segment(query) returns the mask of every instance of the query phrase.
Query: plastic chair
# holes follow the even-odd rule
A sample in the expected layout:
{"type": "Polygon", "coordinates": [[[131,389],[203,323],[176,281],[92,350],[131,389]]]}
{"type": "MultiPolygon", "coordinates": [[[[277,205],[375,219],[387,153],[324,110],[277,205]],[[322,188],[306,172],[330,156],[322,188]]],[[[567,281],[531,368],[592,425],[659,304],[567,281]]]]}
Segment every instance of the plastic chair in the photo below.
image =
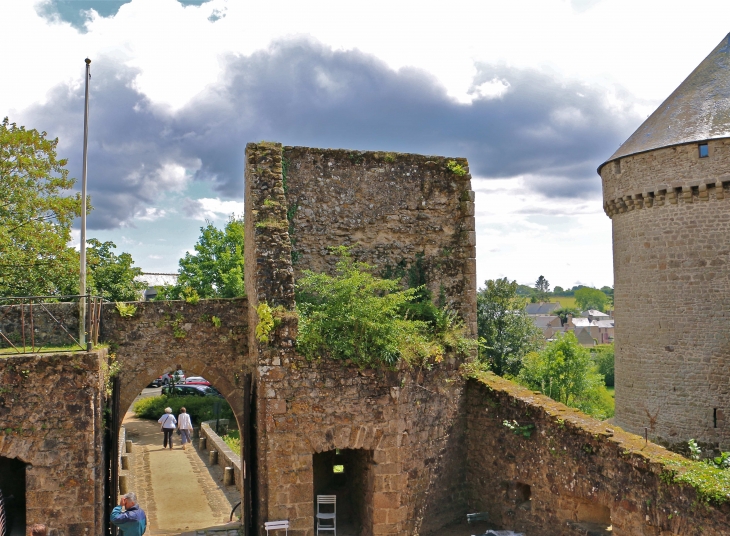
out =
{"type": "Polygon", "coordinates": [[[284,533],[288,536],[289,520],[282,520],[280,521],[265,522],[264,527],[266,531],[268,536],[270,530],[274,530],[274,531],[283,529],[287,532],[284,533]]]}
{"type": "MultiPolygon", "coordinates": [[[[320,531],[332,531],[334,536],[336,536],[336,495],[317,495],[317,512],[316,516],[317,522],[317,536],[319,536],[320,531]],[[332,511],[323,512],[322,505],[332,505],[332,511]]],[[[325,506],[325,510],[329,510],[329,506],[325,506]]]]}

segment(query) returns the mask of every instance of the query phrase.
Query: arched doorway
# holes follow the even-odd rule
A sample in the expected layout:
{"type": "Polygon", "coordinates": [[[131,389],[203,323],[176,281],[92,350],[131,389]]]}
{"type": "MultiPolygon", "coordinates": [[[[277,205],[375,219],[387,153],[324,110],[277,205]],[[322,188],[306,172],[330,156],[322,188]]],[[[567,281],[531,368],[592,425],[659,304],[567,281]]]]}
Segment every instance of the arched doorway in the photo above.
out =
{"type": "Polygon", "coordinates": [[[26,531],[26,470],[27,464],[15,458],[0,457],[0,536],[24,536],[26,531]],[[3,535],[3,528],[6,530],[3,535]]]}
{"type": "Polygon", "coordinates": [[[162,386],[157,377],[135,378],[127,384],[126,394],[129,399],[129,383],[138,384],[141,379],[144,386],[129,405],[120,400],[120,443],[124,445],[119,458],[119,492],[134,492],[147,515],[149,528],[157,534],[188,532],[225,525],[232,518],[235,524],[241,514],[240,508],[231,516],[234,506],[240,504],[243,490],[242,458],[242,439],[246,436],[242,415],[234,410],[233,405],[244,406],[238,396],[240,390],[218,390],[216,384],[208,381],[195,369],[179,369],[175,364],[157,371],[160,375],[169,370],[169,380],[162,386]],[[163,416],[171,429],[180,417],[183,408],[192,421],[195,431],[191,442],[183,447],[179,433],[164,437],[158,420],[163,416]]]}

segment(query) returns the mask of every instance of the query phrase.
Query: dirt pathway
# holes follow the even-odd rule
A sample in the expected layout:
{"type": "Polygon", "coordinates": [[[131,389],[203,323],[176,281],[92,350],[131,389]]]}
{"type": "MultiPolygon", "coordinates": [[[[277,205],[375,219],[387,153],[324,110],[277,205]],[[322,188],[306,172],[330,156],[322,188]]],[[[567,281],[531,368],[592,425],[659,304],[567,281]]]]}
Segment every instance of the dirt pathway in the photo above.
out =
{"type": "MultiPolygon", "coordinates": [[[[222,525],[227,522],[232,508],[240,498],[235,486],[222,486],[222,469],[218,466],[208,467],[196,449],[189,445],[183,451],[178,436],[174,435],[174,449],[162,448],[162,434],[156,421],[138,419],[128,412],[123,422],[129,439],[134,443],[133,451],[130,455],[130,468],[127,472],[129,490],[135,492],[141,505],[148,517],[148,535],[176,535],[222,525]]],[[[207,459],[207,451],[203,453],[207,459]]]]}

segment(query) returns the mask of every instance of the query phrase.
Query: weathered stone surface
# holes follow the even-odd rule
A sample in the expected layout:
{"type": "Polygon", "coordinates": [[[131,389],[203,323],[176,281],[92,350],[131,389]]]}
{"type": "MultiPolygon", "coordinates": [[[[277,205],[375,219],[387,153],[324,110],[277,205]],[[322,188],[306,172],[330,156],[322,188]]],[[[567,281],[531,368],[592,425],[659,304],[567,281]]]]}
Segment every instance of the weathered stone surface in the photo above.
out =
{"type": "Polygon", "coordinates": [[[106,349],[89,353],[69,353],[13,356],[0,358],[0,456],[17,459],[29,465],[26,469],[26,524],[45,523],[60,536],[69,536],[73,534],[101,534],[103,509],[103,478],[102,448],[103,426],[102,420],[103,392],[102,363],[107,362],[106,349]]]}
{"type": "Polygon", "coordinates": [[[242,420],[243,404],[241,379],[245,369],[248,356],[248,303],[245,297],[237,299],[203,300],[195,305],[179,301],[142,302],[136,304],[137,310],[133,317],[121,317],[113,304],[106,304],[103,310],[102,323],[102,338],[112,346],[120,365],[121,403],[122,413],[127,410],[138,393],[154,379],[166,372],[180,367],[189,375],[201,375],[210,381],[224,396],[233,410],[240,425],[242,420]],[[214,315],[221,321],[217,328],[212,319],[214,315]]]}
{"type": "Polygon", "coordinates": [[[649,437],[668,445],[685,446],[690,438],[726,450],[730,447],[730,427],[726,417],[730,408],[730,376],[728,369],[730,302],[730,249],[727,245],[730,228],[730,198],[725,191],[730,189],[730,139],[709,140],[709,157],[699,158],[697,143],[671,147],[622,158],[619,165],[610,162],[601,169],[604,191],[604,206],[613,223],[615,290],[616,422],[628,430],[643,435],[646,429],[649,437]],[[655,201],[641,210],[621,211],[615,200],[637,190],[655,201]]]}
{"type": "Polygon", "coordinates": [[[613,527],[611,534],[619,536],[668,535],[722,535],[730,533],[730,504],[719,507],[703,504],[691,487],[665,483],[660,476],[669,470],[665,462],[682,457],[622,429],[599,422],[550,399],[492,375],[486,375],[483,382],[470,380],[466,388],[468,432],[467,486],[469,491],[468,505],[471,512],[487,511],[491,520],[512,530],[544,536],[558,536],[584,534],[568,526],[567,522],[595,522],[606,519],[613,527]],[[505,420],[532,427],[529,439],[514,433],[502,424],[505,420]]]}

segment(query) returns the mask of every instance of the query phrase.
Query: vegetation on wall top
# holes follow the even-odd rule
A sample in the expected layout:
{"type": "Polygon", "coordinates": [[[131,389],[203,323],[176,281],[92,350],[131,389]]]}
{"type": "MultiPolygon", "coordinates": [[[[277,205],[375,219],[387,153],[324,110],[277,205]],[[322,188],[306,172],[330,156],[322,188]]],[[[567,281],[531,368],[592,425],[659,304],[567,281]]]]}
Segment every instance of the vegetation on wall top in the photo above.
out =
{"type": "Polygon", "coordinates": [[[444,352],[451,350],[464,355],[476,344],[466,337],[464,324],[455,313],[433,307],[428,313],[435,317],[432,321],[409,316],[410,306],[417,297],[421,287],[403,290],[398,281],[380,278],[372,274],[373,267],[352,259],[347,247],[332,248],[338,259],[335,276],[305,271],[297,286],[297,311],[300,317],[297,349],[308,359],[327,357],[354,362],[362,366],[380,366],[395,367],[400,363],[428,367],[443,360],[444,352]]]}

